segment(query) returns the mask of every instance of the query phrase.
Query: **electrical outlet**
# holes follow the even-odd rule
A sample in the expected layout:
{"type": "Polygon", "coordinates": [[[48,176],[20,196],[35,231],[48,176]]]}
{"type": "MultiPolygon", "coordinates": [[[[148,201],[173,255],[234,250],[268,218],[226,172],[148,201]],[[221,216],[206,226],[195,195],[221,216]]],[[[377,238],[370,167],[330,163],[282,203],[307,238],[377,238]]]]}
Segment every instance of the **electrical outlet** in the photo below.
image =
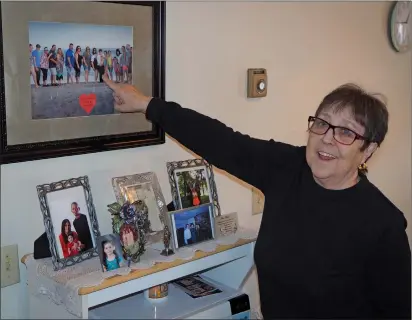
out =
{"type": "Polygon", "coordinates": [[[17,243],[13,245],[5,246],[1,247],[1,288],[6,287],[20,282],[19,262],[18,257],[18,248],[17,243]]]}
{"type": "Polygon", "coordinates": [[[252,215],[255,215],[263,213],[265,199],[263,193],[259,190],[255,188],[252,188],[252,215]]]}

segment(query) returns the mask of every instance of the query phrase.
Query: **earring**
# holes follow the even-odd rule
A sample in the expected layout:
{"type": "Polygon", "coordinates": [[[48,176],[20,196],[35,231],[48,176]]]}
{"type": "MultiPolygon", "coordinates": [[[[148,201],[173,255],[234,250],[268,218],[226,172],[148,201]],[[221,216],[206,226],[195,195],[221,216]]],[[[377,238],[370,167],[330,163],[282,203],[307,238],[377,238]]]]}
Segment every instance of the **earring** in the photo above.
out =
{"type": "Polygon", "coordinates": [[[364,161],[364,163],[360,164],[358,167],[359,170],[366,170],[367,169],[367,165],[364,161]]]}

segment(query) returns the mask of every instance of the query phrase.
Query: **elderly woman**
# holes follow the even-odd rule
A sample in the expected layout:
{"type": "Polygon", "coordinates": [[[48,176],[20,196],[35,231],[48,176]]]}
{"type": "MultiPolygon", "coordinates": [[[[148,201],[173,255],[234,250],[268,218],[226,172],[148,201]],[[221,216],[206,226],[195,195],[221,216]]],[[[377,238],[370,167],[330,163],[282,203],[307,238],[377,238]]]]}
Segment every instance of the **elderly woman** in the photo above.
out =
{"type": "Polygon", "coordinates": [[[366,177],[366,163],[383,141],[387,132],[388,112],[384,103],[375,96],[354,85],[344,85],[334,90],[323,99],[314,115],[308,118],[308,141],[306,146],[294,146],[280,142],[260,140],[234,131],[222,123],[172,102],[165,102],[158,98],[147,97],[130,85],[116,84],[105,77],[105,81],[114,92],[116,109],[122,112],[144,112],[149,120],[159,125],[171,136],[216,166],[260,189],[265,194],[265,208],[254,254],[258,275],[262,312],[265,319],[298,319],[345,318],[350,319],[411,318],[411,253],[405,229],[406,221],[402,212],[392,203],[366,177]],[[198,132],[195,137],[187,132],[198,132]]]}

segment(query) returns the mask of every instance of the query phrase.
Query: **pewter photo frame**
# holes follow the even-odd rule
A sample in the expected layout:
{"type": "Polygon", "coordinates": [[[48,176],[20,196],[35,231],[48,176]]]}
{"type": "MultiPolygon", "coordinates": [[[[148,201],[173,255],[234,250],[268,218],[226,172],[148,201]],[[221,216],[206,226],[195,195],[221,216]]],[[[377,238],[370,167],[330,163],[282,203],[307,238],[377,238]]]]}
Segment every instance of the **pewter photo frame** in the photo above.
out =
{"type": "Polygon", "coordinates": [[[216,185],[215,183],[212,165],[202,159],[196,158],[198,159],[193,159],[171,162],[166,163],[171,189],[171,193],[176,210],[180,209],[184,209],[209,203],[213,203],[213,211],[215,216],[220,216],[221,214],[216,185]]]}
{"type": "Polygon", "coordinates": [[[96,244],[96,240],[100,235],[99,227],[93,202],[91,190],[87,176],[81,176],[81,177],[69,179],[37,186],[37,191],[44,222],[45,229],[49,242],[52,259],[53,267],[55,271],[74,265],[90,258],[99,256],[96,244]]]}
{"type": "Polygon", "coordinates": [[[145,231],[148,238],[151,239],[161,235],[166,224],[167,214],[167,206],[157,177],[154,172],[147,172],[136,174],[112,178],[112,184],[117,202],[122,205],[127,201],[131,203],[139,200],[143,201],[147,208],[148,212],[148,218],[150,222],[150,230],[145,231]]]}

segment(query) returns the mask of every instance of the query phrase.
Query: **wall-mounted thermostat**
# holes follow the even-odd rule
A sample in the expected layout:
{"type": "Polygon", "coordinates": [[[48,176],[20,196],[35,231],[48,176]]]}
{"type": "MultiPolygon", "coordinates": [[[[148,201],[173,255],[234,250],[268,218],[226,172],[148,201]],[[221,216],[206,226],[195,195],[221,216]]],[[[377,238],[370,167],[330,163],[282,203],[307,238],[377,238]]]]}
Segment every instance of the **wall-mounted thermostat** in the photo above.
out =
{"type": "Polygon", "coordinates": [[[267,94],[267,73],[266,69],[260,68],[255,68],[251,69],[248,69],[248,76],[247,93],[247,97],[250,98],[254,98],[265,97],[267,94]]]}

